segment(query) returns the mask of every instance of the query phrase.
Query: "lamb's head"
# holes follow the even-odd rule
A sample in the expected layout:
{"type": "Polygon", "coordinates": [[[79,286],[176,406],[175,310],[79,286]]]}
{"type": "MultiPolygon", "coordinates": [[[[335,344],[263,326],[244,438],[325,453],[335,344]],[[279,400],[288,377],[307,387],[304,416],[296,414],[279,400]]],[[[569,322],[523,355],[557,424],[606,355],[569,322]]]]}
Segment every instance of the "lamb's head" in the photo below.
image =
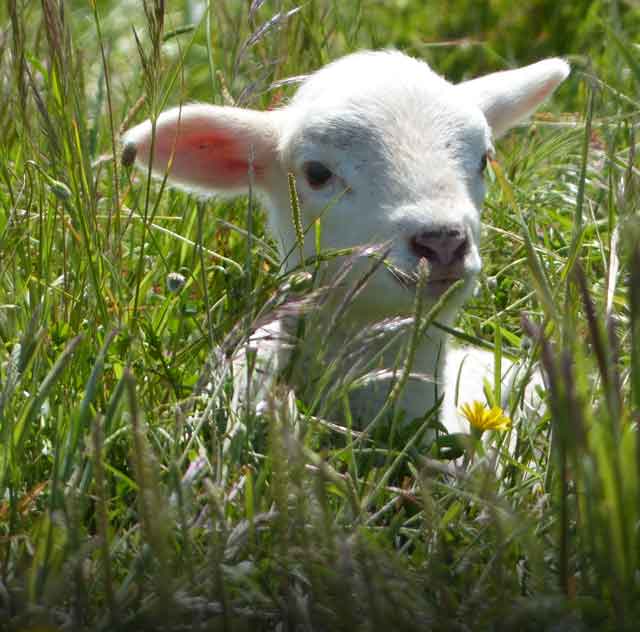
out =
{"type": "MultiPolygon", "coordinates": [[[[153,147],[153,171],[190,190],[207,194],[242,193],[252,186],[265,200],[272,232],[290,266],[297,264],[296,234],[290,207],[287,173],[295,174],[304,228],[320,217],[323,248],[345,248],[361,245],[388,243],[388,264],[378,269],[357,300],[360,306],[378,317],[410,311],[413,302],[417,265],[421,258],[428,260],[429,276],[425,291],[427,300],[436,300],[456,279],[465,282],[454,303],[460,303],[469,292],[480,269],[479,248],[480,214],[484,193],[483,174],[493,139],[530,114],[568,74],[568,64],[555,58],[516,70],[497,73],[454,86],[437,75],[424,63],[396,52],[363,52],[344,57],[308,77],[287,107],[267,112],[192,104],[163,113],[157,121],[154,140],[150,121],[129,130],[123,142],[141,164],[148,166],[153,147]]],[[[315,231],[307,231],[304,255],[315,254],[315,231]]]]}

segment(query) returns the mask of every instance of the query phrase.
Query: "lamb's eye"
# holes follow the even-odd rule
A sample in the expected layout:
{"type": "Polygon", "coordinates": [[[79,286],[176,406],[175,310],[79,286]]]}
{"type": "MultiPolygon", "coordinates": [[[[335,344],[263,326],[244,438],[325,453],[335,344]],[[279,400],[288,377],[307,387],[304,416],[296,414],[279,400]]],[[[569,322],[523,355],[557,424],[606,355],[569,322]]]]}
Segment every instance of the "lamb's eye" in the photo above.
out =
{"type": "Polygon", "coordinates": [[[320,162],[314,161],[310,161],[305,163],[303,168],[307,181],[312,188],[317,189],[325,185],[331,178],[333,174],[325,165],[320,162]]]}
{"type": "Polygon", "coordinates": [[[484,174],[483,173],[486,171],[487,163],[488,165],[489,154],[487,151],[482,157],[480,165],[480,173],[484,174]]]}

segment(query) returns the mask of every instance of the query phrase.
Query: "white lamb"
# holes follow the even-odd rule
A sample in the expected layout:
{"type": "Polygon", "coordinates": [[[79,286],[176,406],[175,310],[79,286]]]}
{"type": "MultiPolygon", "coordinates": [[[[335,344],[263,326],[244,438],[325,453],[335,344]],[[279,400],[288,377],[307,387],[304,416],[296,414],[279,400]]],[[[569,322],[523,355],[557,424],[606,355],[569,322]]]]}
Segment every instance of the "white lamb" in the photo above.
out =
{"type": "MultiPolygon", "coordinates": [[[[326,363],[338,357],[351,337],[384,318],[412,315],[416,296],[416,270],[421,259],[427,260],[428,276],[422,295],[426,312],[456,280],[464,282],[438,316],[439,323],[450,324],[473,288],[481,266],[478,246],[485,189],[483,174],[494,139],[525,118],[569,75],[569,65],[561,59],[548,59],[535,64],[453,85],[433,72],[426,63],[397,52],[359,52],[335,61],[308,77],[288,105],[268,112],[200,104],[187,105],[164,112],[157,120],[153,142],[150,120],[128,131],[123,139],[127,152],[156,175],[197,194],[244,194],[251,187],[260,194],[268,213],[269,225],[288,270],[301,262],[291,210],[287,173],[295,175],[303,228],[320,216],[323,250],[387,243],[386,259],[390,265],[379,265],[334,324],[332,317],[349,283],[371,268],[371,260],[358,262],[321,308],[319,322],[333,325],[328,339],[307,330],[300,357],[312,360],[320,343],[324,346],[326,363]]],[[[451,349],[445,354],[445,333],[432,325],[419,340],[411,375],[397,403],[409,419],[422,416],[436,404],[439,393],[445,393],[439,419],[451,433],[469,430],[457,413],[456,390],[461,403],[483,398],[483,378],[493,379],[493,355],[484,351],[451,349]]],[[[372,345],[371,354],[379,353],[374,364],[382,378],[350,394],[352,414],[366,424],[385,401],[407,342],[406,336],[389,343],[372,345]]],[[[288,329],[283,320],[257,334],[256,338],[273,357],[273,343],[268,343],[288,329]]],[[[315,232],[311,230],[304,235],[304,258],[316,254],[315,232]]],[[[273,371],[286,365],[289,349],[282,346],[273,371]]],[[[311,370],[292,378],[301,387],[315,376],[311,370]]],[[[342,262],[338,258],[329,263],[329,274],[336,274],[342,262]]]]}

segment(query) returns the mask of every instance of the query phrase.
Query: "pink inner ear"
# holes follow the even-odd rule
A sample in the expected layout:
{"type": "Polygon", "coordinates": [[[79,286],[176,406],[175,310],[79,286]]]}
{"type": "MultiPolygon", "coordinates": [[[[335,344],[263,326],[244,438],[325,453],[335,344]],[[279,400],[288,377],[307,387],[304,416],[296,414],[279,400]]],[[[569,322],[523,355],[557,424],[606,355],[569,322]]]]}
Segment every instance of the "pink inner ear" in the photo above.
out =
{"type": "Polygon", "coordinates": [[[549,96],[554,90],[556,86],[555,82],[548,81],[542,85],[539,89],[532,93],[527,99],[522,111],[529,111],[533,110],[549,96]]]}
{"type": "MultiPolygon", "coordinates": [[[[209,189],[225,189],[249,186],[249,164],[250,146],[244,142],[240,142],[229,133],[220,130],[190,129],[186,126],[179,130],[177,138],[173,130],[158,129],[154,149],[155,168],[159,169],[167,165],[172,156],[171,176],[175,179],[194,186],[209,189]]],[[[256,179],[264,173],[264,166],[254,157],[253,169],[256,179]]]]}

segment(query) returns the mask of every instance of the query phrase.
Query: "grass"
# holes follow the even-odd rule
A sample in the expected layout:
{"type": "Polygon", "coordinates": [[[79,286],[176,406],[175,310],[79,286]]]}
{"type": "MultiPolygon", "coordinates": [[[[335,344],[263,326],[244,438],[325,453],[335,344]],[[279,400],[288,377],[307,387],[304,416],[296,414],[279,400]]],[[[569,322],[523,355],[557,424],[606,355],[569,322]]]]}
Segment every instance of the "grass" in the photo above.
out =
{"type": "Polygon", "coordinates": [[[10,0],[0,8],[0,461],[0,630],[206,630],[633,629],[638,616],[640,553],[640,254],[636,144],[640,56],[632,42],[640,17],[632,3],[608,2],[490,2],[401,1],[216,2],[201,16],[196,2],[33,2],[10,0]],[[121,166],[118,131],[181,100],[202,100],[262,108],[276,105],[294,89],[270,84],[305,73],[352,49],[395,46],[422,57],[454,80],[552,55],[570,55],[573,75],[536,121],[501,140],[483,220],[485,272],[479,292],[457,324],[457,334],[495,344],[503,353],[540,359],[549,377],[549,413],[535,427],[522,428],[517,457],[478,458],[463,475],[452,478],[441,471],[442,460],[383,430],[360,442],[281,386],[264,417],[233,419],[226,357],[256,315],[304,298],[305,278],[284,278],[255,199],[201,201],[153,182],[121,166]]]}

